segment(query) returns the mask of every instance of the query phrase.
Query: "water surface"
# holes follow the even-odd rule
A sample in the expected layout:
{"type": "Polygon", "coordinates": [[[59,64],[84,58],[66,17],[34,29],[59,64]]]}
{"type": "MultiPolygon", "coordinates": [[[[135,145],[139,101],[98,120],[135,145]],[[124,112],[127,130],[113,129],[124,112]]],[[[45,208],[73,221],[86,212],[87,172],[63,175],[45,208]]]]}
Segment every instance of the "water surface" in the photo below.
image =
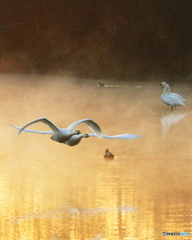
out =
{"type": "MultiPolygon", "coordinates": [[[[192,100],[190,96],[191,87],[184,84],[174,85],[174,90],[187,98],[187,107],[178,109],[174,112],[161,102],[160,97],[162,90],[157,83],[132,83],[115,87],[106,87],[98,88],[96,83],[80,84],[72,79],[50,77],[4,75],[0,77],[1,90],[0,105],[1,116],[0,125],[0,240],[81,240],[106,239],[110,240],[137,239],[147,240],[172,239],[191,239],[187,236],[177,237],[163,237],[162,232],[192,232],[192,173],[191,158],[192,154],[191,121],[191,110],[192,100]],[[113,135],[125,133],[130,133],[142,135],[142,137],[134,140],[113,140],[93,138],[83,139],[79,145],[71,147],[52,141],[48,135],[43,135],[24,133],[18,136],[16,130],[7,124],[22,126],[38,117],[47,117],[60,127],[66,127],[74,121],[85,118],[93,118],[101,127],[104,134],[113,135]],[[115,155],[114,161],[106,161],[103,157],[106,147],[115,155]]],[[[37,130],[48,130],[48,126],[38,123],[30,128],[37,130]]],[[[83,123],[79,128],[82,132],[91,132],[83,123]]],[[[107,81],[108,85],[114,84],[107,81]]]]}

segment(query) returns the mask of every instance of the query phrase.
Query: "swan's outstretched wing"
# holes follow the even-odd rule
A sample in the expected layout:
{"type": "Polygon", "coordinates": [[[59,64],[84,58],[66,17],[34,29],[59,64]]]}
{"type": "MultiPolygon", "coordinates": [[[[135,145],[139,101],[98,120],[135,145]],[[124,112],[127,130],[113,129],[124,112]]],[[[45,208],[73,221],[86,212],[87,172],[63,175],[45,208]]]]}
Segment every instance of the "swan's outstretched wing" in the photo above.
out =
{"type": "MultiPolygon", "coordinates": [[[[103,135],[103,138],[112,139],[119,139],[124,140],[135,139],[141,137],[141,135],[127,134],[123,134],[119,135],[110,136],[106,135],[103,135]]],[[[96,135],[92,133],[87,135],[91,136],[89,137],[96,137],[96,135]]]]}
{"type": "Polygon", "coordinates": [[[96,123],[91,119],[84,119],[77,121],[73,123],[67,127],[68,130],[73,131],[73,130],[77,125],[81,123],[85,123],[95,134],[97,137],[101,138],[103,136],[102,131],[98,124],[96,123]]]}
{"type": "Polygon", "coordinates": [[[19,134],[26,128],[31,125],[38,122],[41,122],[47,125],[51,128],[53,132],[57,132],[59,129],[56,125],[49,120],[45,118],[40,118],[38,119],[37,119],[29,123],[23,127],[22,127],[18,133],[19,134]]]}
{"type": "MultiPolygon", "coordinates": [[[[51,131],[37,131],[26,129],[24,129],[23,132],[35,133],[42,134],[53,134],[53,132],[51,131]]],[[[11,124],[8,124],[11,126],[19,130],[23,128],[21,127],[15,126],[11,124]]]]}

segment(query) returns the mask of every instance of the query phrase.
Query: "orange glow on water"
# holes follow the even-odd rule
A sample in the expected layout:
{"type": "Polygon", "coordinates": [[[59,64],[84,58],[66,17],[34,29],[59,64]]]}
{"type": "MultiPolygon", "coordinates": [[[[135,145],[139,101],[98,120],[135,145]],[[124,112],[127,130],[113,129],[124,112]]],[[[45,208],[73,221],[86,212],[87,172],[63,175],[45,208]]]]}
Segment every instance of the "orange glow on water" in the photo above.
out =
{"type": "MultiPolygon", "coordinates": [[[[191,232],[192,186],[191,162],[192,146],[190,122],[191,114],[190,106],[170,114],[170,109],[159,100],[162,89],[154,83],[144,83],[142,88],[136,88],[134,82],[125,88],[98,88],[92,83],[82,85],[72,80],[52,77],[24,76],[2,75],[0,79],[2,93],[0,103],[1,114],[0,125],[1,131],[0,144],[0,226],[1,240],[79,240],[106,239],[110,240],[133,239],[144,239],[149,240],[162,239],[162,232],[191,232]],[[10,123],[18,126],[22,126],[31,121],[43,116],[49,118],[58,126],[65,127],[74,121],[85,118],[91,118],[99,124],[105,134],[111,135],[130,133],[142,135],[142,137],[134,140],[113,140],[93,138],[83,139],[79,145],[71,147],[51,141],[49,136],[25,133],[18,136],[16,130],[8,125],[10,123]],[[103,157],[106,147],[116,155],[114,161],[105,161],[103,157]],[[165,115],[169,125],[162,119],[165,115]]],[[[40,124],[35,124],[30,129],[41,130],[48,130],[47,126],[40,124]]],[[[184,96],[191,90],[184,86],[178,88],[184,96]]],[[[80,128],[83,133],[91,131],[83,124],[80,128]]],[[[191,239],[188,236],[176,239],[191,239]]],[[[188,98],[187,107],[192,103],[188,98]]]]}

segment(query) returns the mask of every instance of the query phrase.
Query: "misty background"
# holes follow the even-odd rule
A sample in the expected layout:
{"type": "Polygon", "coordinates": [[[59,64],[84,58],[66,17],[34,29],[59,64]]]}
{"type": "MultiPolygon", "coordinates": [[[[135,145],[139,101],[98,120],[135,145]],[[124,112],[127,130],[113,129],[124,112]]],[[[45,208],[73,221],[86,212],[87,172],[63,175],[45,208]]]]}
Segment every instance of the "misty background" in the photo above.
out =
{"type": "Polygon", "coordinates": [[[0,73],[26,73],[49,74],[57,74],[77,77],[82,79],[89,78],[97,79],[100,78],[109,78],[125,80],[131,79],[143,81],[152,77],[162,77],[169,78],[169,81],[185,81],[191,79],[192,47],[192,0],[186,0],[103,0],[85,1],[75,0],[50,0],[30,1],[22,0],[18,1],[12,0],[3,0],[0,4],[1,9],[0,18],[0,73]]]}

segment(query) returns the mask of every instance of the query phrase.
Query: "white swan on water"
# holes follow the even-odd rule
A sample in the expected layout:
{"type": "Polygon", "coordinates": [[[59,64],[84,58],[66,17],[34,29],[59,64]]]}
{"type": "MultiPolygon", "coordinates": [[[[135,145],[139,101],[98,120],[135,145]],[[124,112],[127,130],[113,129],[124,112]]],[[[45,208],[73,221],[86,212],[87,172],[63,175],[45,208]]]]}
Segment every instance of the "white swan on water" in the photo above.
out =
{"type": "Polygon", "coordinates": [[[160,83],[162,84],[166,84],[167,88],[167,93],[171,95],[172,96],[178,97],[180,99],[185,103],[186,101],[182,96],[176,93],[172,93],[171,90],[170,86],[168,86],[170,85],[164,82],[160,83]]]}
{"type": "Polygon", "coordinates": [[[184,101],[181,99],[183,99],[179,94],[173,93],[170,92],[170,88],[169,85],[164,82],[163,82],[160,84],[163,88],[163,92],[160,98],[161,98],[162,102],[169,106],[171,106],[172,111],[173,109],[173,107],[180,106],[185,106],[185,102],[183,102],[187,100],[184,99],[184,101]]]}
{"type": "MultiPolygon", "coordinates": [[[[79,134],[72,135],[68,140],[64,142],[66,145],[73,146],[77,145],[81,140],[83,138],[93,137],[97,137],[97,134],[93,133],[88,133],[90,134],[84,133],[86,134],[81,134],[79,130],[79,134]]],[[[122,134],[120,135],[116,135],[112,136],[106,135],[102,135],[103,138],[110,139],[115,139],[126,140],[135,139],[141,137],[141,135],[129,134],[122,134]]],[[[38,131],[26,129],[23,129],[22,131],[30,133],[45,134],[53,134],[53,131],[38,131]]],[[[8,124],[11,126],[21,131],[22,128],[14,125],[8,124]]]]}
{"type": "MultiPolygon", "coordinates": [[[[46,118],[39,118],[27,124],[23,127],[22,128],[12,125],[10,125],[19,129],[18,135],[19,134],[23,131],[28,131],[24,129],[31,125],[36,123],[41,122],[49,126],[52,130],[53,131],[47,131],[43,132],[35,131],[36,133],[47,134],[52,134],[51,139],[55,141],[60,143],[64,143],[72,136],[80,134],[80,132],[79,130],[75,130],[75,132],[73,132],[74,128],[79,124],[81,123],[85,123],[96,135],[97,137],[101,138],[103,135],[101,130],[97,123],[90,119],[83,119],[75,122],[70,125],[66,128],[62,128],[62,129],[58,127],[52,122],[46,118]]],[[[29,130],[28,132],[30,132],[29,130]]]]}

